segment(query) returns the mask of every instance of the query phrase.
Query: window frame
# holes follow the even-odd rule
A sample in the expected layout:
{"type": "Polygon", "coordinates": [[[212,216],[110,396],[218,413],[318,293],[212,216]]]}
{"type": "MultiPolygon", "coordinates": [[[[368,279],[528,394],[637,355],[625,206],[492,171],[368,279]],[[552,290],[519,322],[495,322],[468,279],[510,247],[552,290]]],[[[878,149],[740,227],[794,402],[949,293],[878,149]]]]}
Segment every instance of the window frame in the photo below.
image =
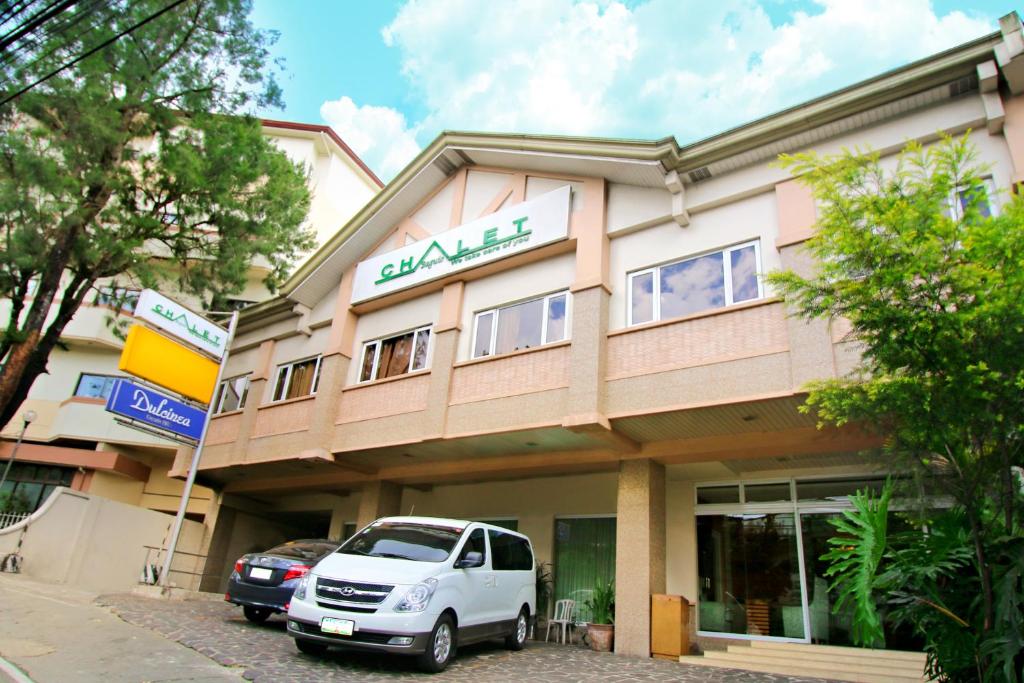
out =
{"type": "Polygon", "coordinates": [[[275,380],[272,390],[270,403],[277,403],[316,395],[319,385],[322,360],[322,354],[318,354],[277,366],[275,374],[275,380]],[[294,366],[311,361],[315,360],[314,374],[310,392],[302,396],[297,396],[289,398],[285,396],[290,388],[292,373],[294,366]],[[281,392],[283,398],[277,399],[274,398],[278,393],[277,389],[281,380],[281,371],[285,371],[284,389],[281,392]]]}
{"type": "Polygon", "coordinates": [[[755,272],[757,284],[757,296],[738,303],[746,303],[760,300],[765,298],[763,275],[764,271],[759,237],[719,248],[709,250],[626,273],[627,309],[627,327],[659,322],[663,320],[661,313],[661,285],[660,270],[665,267],[676,265],[708,256],[721,253],[723,266],[723,286],[725,302],[722,307],[707,309],[676,317],[685,317],[735,305],[732,276],[731,253],[752,246],[755,254],[755,272]],[[648,274],[652,275],[652,320],[637,322],[633,320],[633,279],[648,274]]]}
{"type": "MultiPolygon", "coordinates": [[[[97,400],[108,400],[110,391],[107,391],[107,396],[91,396],[80,394],[79,389],[85,377],[101,377],[110,380],[128,379],[122,375],[111,375],[103,373],[81,372],[80,373],[72,394],[72,398],[81,398],[97,400]]],[[[113,382],[109,384],[112,390],[113,382]]],[[[107,386],[106,381],[104,386],[107,386]]]]}
{"type": "Polygon", "coordinates": [[[248,400],[248,394],[251,387],[251,372],[222,379],[218,385],[215,403],[214,415],[218,415],[227,412],[231,412],[243,410],[248,400]],[[224,387],[230,383],[240,379],[245,379],[245,387],[240,397],[239,404],[236,408],[226,411],[223,409],[224,399],[224,387]]]}
{"type": "MultiPolygon", "coordinates": [[[[988,205],[990,217],[996,217],[1000,215],[1000,204],[997,200],[997,188],[995,184],[993,176],[990,174],[980,176],[981,183],[985,191],[985,199],[988,205]]],[[[947,200],[949,213],[949,217],[955,220],[958,215],[962,217],[963,209],[960,198],[960,193],[969,187],[965,184],[955,186],[947,200]]]]}
{"type": "Polygon", "coordinates": [[[470,359],[488,358],[524,350],[517,349],[499,354],[495,353],[497,338],[497,331],[501,310],[543,299],[543,305],[541,325],[541,344],[537,348],[571,339],[572,305],[572,298],[570,290],[566,288],[538,296],[530,297],[479,311],[474,314],[473,333],[470,339],[470,359]],[[550,301],[561,296],[565,296],[565,329],[561,339],[548,340],[547,335],[548,323],[550,316],[550,301]],[[480,329],[480,319],[489,314],[493,314],[490,326],[490,341],[487,353],[480,355],[476,355],[476,342],[480,329]]]}
{"type": "Polygon", "coordinates": [[[433,323],[431,323],[363,343],[357,370],[357,383],[363,384],[378,381],[379,361],[383,342],[413,334],[412,349],[406,371],[393,377],[398,377],[430,369],[430,361],[432,346],[434,342],[434,335],[432,331],[433,323]],[[418,334],[425,332],[428,334],[427,341],[426,357],[422,368],[413,369],[418,334]],[[369,379],[362,379],[362,371],[364,366],[367,349],[372,346],[374,347],[374,355],[369,379]]]}

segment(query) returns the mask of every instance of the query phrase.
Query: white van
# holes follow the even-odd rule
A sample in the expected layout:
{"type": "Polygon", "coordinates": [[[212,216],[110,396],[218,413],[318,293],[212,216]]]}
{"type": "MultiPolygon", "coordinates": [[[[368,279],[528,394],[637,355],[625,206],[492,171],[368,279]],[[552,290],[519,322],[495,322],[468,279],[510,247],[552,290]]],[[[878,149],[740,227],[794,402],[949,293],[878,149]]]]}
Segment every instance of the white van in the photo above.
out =
{"type": "Polygon", "coordinates": [[[329,646],[417,655],[421,667],[434,673],[443,670],[454,655],[457,646],[494,638],[504,638],[507,647],[518,651],[525,645],[528,623],[536,608],[536,574],[532,547],[527,536],[482,522],[424,517],[388,517],[373,522],[319,562],[297,586],[289,606],[287,628],[301,653],[322,655],[329,646]]]}

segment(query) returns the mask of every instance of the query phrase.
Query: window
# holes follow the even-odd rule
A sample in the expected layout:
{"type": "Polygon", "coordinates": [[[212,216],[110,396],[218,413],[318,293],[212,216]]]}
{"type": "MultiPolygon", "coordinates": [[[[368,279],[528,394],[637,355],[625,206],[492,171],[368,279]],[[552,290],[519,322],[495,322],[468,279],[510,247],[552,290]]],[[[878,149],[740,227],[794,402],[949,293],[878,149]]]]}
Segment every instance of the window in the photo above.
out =
{"type": "Polygon", "coordinates": [[[430,327],[426,326],[407,333],[366,343],[363,350],[362,362],[359,379],[360,382],[397,376],[426,368],[430,334],[430,327]]]}
{"type": "Polygon", "coordinates": [[[472,354],[473,358],[506,353],[521,349],[533,348],[541,345],[564,340],[568,337],[568,318],[569,296],[565,291],[543,297],[477,313],[472,354]]]}
{"type": "Polygon", "coordinates": [[[318,387],[321,356],[313,358],[294,362],[278,368],[272,401],[277,401],[315,394],[318,387]]]}
{"type": "Polygon", "coordinates": [[[115,381],[122,378],[114,376],[82,373],[75,390],[74,395],[80,397],[105,399],[109,397],[115,381]]]}
{"type": "Polygon", "coordinates": [[[763,294],[761,278],[759,242],[755,241],[707,254],[628,274],[629,308],[629,324],[633,325],[678,317],[760,298],[763,294]]]}
{"type": "Polygon", "coordinates": [[[987,218],[997,213],[997,207],[992,200],[996,196],[994,183],[991,177],[983,177],[977,185],[971,186],[961,186],[957,188],[954,194],[949,200],[951,211],[951,217],[963,216],[973,202],[981,218],[987,218]]]}
{"type": "Polygon", "coordinates": [[[487,555],[485,541],[485,534],[483,529],[477,528],[471,532],[462,548],[458,559],[463,560],[467,558],[468,553],[477,551],[485,564],[487,555]]]}
{"type": "Polygon", "coordinates": [[[119,308],[123,311],[131,313],[135,310],[140,294],[139,290],[117,287],[101,286],[95,300],[96,305],[114,308],[119,308]]]}
{"type": "Polygon", "coordinates": [[[493,570],[518,571],[529,570],[533,569],[533,558],[528,542],[524,538],[511,534],[489,529],[488,533],[492,552],[492,566],[493,570]]]}
{"type": "Polygon", "coordinates": [[[57,486],[71,486],[76,468],[13,462],[6,480],[0,490],[0,512],[33,512],[41,506],[57,486]]]}
{"type": "Polygon", "coordinates": [[[237,410],[244,408],[247,396],[249,385],[249,375],[244,375],[224,380],[220,383],[216,397],[214,401],[215,413],[227,412],[237,410]]]}

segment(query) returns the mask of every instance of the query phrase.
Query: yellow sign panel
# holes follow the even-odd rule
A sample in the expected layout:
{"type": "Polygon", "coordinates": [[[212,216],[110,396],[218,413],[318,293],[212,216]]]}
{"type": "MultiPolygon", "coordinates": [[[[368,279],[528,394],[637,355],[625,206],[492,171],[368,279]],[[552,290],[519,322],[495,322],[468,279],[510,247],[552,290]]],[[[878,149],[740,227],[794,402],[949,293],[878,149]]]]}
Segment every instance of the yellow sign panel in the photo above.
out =
{"type": "Polygon", "coordinates": [[[218,364],[170,339],[139,325],[133,325],[129,331],[119,363],[119,369],[133,375],[203,403],[210,403],[214,389],[218,370],[218,364]]]}

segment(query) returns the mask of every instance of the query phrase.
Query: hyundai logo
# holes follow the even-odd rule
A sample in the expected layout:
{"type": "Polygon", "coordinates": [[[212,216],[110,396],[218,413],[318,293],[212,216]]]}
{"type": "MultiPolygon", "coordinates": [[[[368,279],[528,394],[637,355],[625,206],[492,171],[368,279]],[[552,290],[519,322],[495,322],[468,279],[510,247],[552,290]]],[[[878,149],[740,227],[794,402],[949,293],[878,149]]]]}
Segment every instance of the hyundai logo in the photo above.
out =
{"type": "Polygon", "coordinates": [[[350,586],[347,586],[341,589],[340,593],[345,596],[350,596],[356,593],[355,589],[350,586]]]}

